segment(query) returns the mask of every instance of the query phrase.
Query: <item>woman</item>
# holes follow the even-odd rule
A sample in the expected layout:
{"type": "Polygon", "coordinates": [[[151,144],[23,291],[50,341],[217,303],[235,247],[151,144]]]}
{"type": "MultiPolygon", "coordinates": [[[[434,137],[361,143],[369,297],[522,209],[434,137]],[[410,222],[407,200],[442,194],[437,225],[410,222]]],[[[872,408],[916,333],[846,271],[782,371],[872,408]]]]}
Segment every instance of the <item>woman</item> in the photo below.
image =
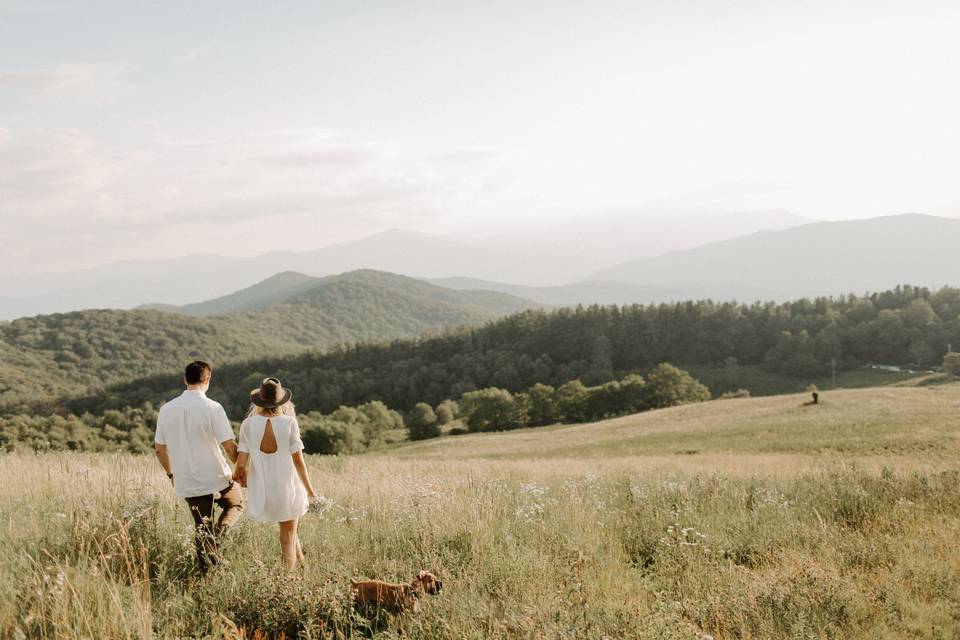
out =
{"type": "Polygon", "coordinates": [[[291,399],[292,390],[284,389],[277,378],[265,378],[258,389],[251,391],[252,408],[240,428],[238,452],[233,478],[248,488],[247,507],[249,518],[259,522],[279,522],[282,557],[288,568],[292,569],[304,558],[297,531],[299,518],[308,510],[309,502],[315,495],[305,464],[302,452],[303,446],[291,399]]]}

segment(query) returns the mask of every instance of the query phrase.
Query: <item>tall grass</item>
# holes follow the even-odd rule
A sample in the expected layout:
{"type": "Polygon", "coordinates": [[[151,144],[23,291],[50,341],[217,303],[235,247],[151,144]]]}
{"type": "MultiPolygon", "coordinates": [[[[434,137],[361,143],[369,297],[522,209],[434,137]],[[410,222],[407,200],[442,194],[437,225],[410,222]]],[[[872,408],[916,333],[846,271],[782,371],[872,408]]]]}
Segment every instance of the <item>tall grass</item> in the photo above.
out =
{"type": "Polygon", "coordinates": [[[195,574],[189,515],[151,459],[131,455],[6,455],[0,463],[0,636],[14,638],[279,637],[558,638],[695,638],[701,633],[720,638],[956,638],[960,621],[960,473],[948,470],[870,470],[835,464],[796,470],[787,475],[649,470],[593,459],[591,469],[567,467],[562,459],[529,464],[480,459],[448,461],[372,456],[310,460],[315,482],[326,498],[325,511],[305,518],[301,534],[309,565],[292,575],[281,571],[275,528],[244,521],[236,527],[225,549],[230,561],[202,580],[195,574]],[[412,614],[369,620],[350,610],[348,589],[350,576],[407,581],[423,567],[441,575],[446,589],[412,614]]]}

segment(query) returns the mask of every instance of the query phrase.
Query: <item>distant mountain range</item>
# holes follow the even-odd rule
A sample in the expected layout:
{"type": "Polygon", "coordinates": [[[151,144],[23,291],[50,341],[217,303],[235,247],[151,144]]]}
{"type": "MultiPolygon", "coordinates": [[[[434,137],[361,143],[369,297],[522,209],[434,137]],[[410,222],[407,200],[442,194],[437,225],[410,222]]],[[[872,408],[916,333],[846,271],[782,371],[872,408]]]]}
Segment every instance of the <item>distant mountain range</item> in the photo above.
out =
{"type": "MultiPolygon", "coordinates": [[[[810,223],[774,231],[763,231],[687,249],[631,259],[593,272],[584,271],[597,262],[597,248],[586,248],[547,231],[524,250],[515,238],[469,242],[417,232],[394,231],[305,253],[273,253],[251,258],[201,256],[165,261],[130,262],[67,274],[43,274],[5,278],[0,285],[0,319],[80,308],[133,308],[152,301],[150,308],[201,316],[259,309],[312,288],[318,276],[369,268],[402,273],[448,289],[496,292],[547,305],[652,303],[692,299],[785,300],[800,297],[886,289],[901,283],[935,287],[960,284],[960,269],[952,256],[960,238],[959,219],[912,214],[853,221],[810,223]],[[522,278],[550,263],[555,264],[558,284],[534,285],[522,278]],[[582,276],[564,282],[559,276],[580,271],[582,276]],[[530,272],[525,263],[541,265],[530,272]]],[[[768,223],[786,225],[793,221],[787,214],[754,216],[743,214],[726,219],[732,228],[768,223]]],[[[629,232],[602,226],[605,234],[618,237],[616,248],[634,240],[646,247],[654,236],[632,237],[629,232]]],[[[584,237],[582,245],[597,241],[597,233],[584,237]]]]}
{"type": "Polygon", "coordinates": [[[669,288],[618,282],[591,280],[564,285],[535,287],[462,277],[429,280],[431,284],[461,290],[483,290],[499,292],[553,306],[571,306],[579,304],[621,304],[644,303],[673,299],[686,292],[682,290],[673,290],[669,288]]]}
{"type": "Polygon", "coordinates": [[[852,221],[820,222],[774,232],[760,232],[736,239],[708,244],[698,248],[630,261],[594,274],[593,279],[664,288],[674,291],[714,290],[715,297],[744,300],[763,299],[787,300],[791,298],[882,290],[904,283],[932,287],[960,285],[960,262],[956,259],[960,238],[960,219],[911,214],[852,221]]]}
{"type": "MultiPolygon", "coordinates": [[[[273,252],[254,257],[203,255],[166,260],[139,260],[62,273],[24,274],[5,277],[0,282],[0,320],[32,315],[95,308],[129,309],[149,302],[178,305],[216,298],[282,272],[292,271],[311,276],[325,276],[361,269],[372,269],[427,279],[458,277],[533,285],[556,285],[581,280],[598,270],[634,257],[653,255],[671,249],[692,247],[712,239],[725,239],[762,229],[782,229],[808,221],[780,210],[707,216],[624,216],[528,229],[507,229],[503,234],[484,238],[468,238],[395,230],[306,252],[273,252]]],[[[578,292],[569,290],[556,299],[563,303],[585,300],[578,292]]],[[[634,294],[629,291],[605,299],[628,302],[634,294]]]]}
{"type": "Polygon", "coordinates": [[[395,274],[366,270],[319,279],[296,273],[281,273],[247,289],[204,303],[178,308],[123,310],[90,310],[23,318],[0,325],[0,408],[21,405],[26,397],[41,401],[163,372],[176,371],[191,359],[204,358],[217,364],[263,356],[293,354],[312,348],[323,349],[346,343],[379,341],[437,333],[456,326],[477,325],[521,310],[539,307],[537,303],[500,293],[485,291],[454,291],[395,274]]]}
{"type": "Polygon", "coordinates": [[[594,274],[589,279],[559,286],[536,287],[463,277],[435,279],[429,282],[454,289],[481,289],[496,291],[551,305],[648,303],[703,299],[752,301],[757,300],[786,300],[798,298],[882,290],[904,283],[926,286],[960,285],[960,266],[953,257],[953,247],[960,245],[960,219],[911,214],[853,221],[812,223],[779,231],[764,231],[683,251],[632,260],[594,274]]]}
{"type": "MultiPolygon", "coordinates": [[[[559,286],[535,287],[467,278],[447,278],[428,281],[436,285],[464,290],[483,290],[499,292],[517,296],[549,306],[604,305],[648,304],[675,301],[708,299],[723,300],[731,298],[730,288],[720,285],[712,285],[699,283],[673,286],[661,286],[604,280],[589,280],[559,286]]],[[[765,289],[752,289],[743,287],[738,289],[741,300],[774,299],[779,297],[776,293],[765,289]]]]}

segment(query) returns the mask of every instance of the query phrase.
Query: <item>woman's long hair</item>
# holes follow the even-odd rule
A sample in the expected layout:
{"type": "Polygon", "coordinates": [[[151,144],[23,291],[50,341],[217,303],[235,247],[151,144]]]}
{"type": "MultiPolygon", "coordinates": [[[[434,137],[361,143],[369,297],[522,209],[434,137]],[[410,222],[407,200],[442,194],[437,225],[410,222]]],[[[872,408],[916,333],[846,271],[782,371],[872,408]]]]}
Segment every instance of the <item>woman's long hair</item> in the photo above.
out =
{"type": "Polygon", "coordinates": [[[259,407],[252,402],[245,417],[257,416],[274,417],[282,415],[296,418],[295,407],[293,403],[289,401],[278,407],[270,408],[259,407]]]}

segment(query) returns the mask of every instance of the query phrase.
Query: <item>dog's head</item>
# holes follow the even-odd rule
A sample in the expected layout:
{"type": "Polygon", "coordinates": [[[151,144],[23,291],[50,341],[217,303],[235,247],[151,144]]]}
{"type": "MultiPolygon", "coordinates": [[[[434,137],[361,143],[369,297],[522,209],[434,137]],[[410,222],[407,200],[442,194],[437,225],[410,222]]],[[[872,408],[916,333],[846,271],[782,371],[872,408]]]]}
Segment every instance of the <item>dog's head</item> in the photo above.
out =
{"type": "Polygon", "coordinates": [[[444,583],[431,573],[427,571],[420,571],[411,583],[411,587],[416,591],[421,591],[430,595],[435,595],[440,592],[444,583]]]}

